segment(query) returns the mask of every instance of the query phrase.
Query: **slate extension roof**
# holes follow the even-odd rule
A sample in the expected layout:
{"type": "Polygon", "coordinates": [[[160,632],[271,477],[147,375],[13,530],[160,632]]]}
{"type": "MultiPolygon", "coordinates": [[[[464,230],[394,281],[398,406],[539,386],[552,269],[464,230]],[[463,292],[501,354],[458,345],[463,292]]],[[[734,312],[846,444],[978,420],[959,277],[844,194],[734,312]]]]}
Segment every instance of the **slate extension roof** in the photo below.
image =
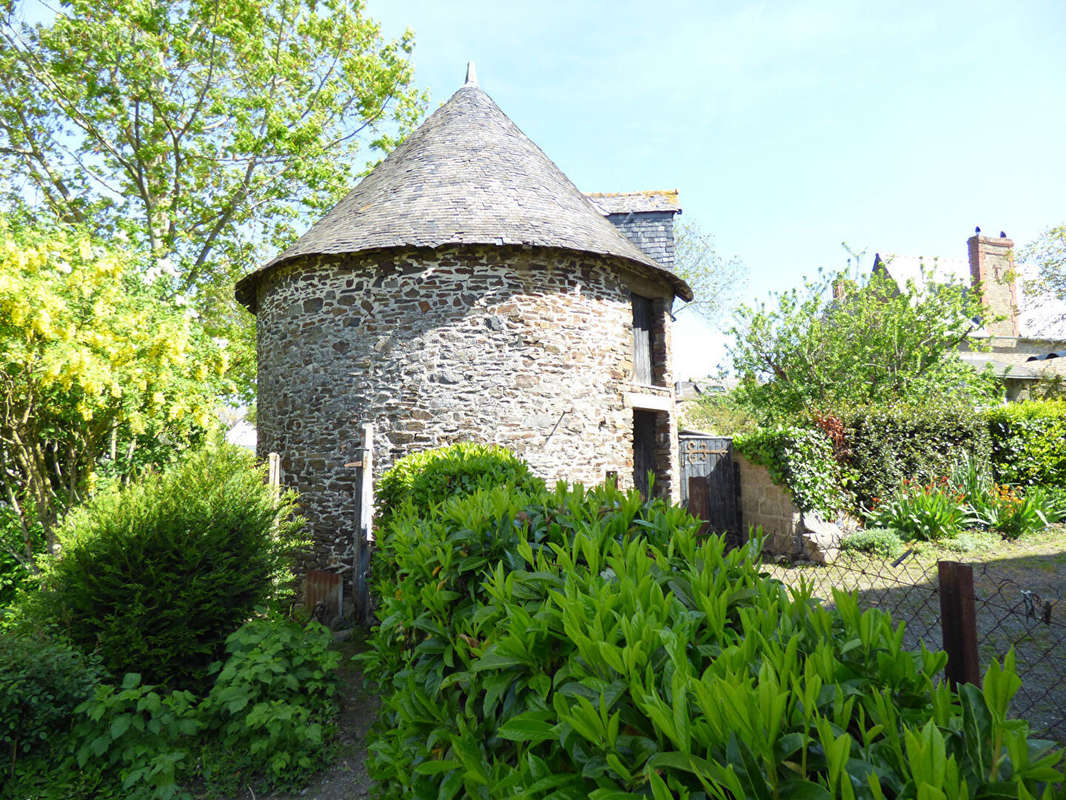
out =
{"type": "Polygon", "coordinates": [[[675,189],[671,191],[660,190],[624,193],[589,193],[585,195],[604,215],[657,212],[665,212],[680,213],[679,192],[675,189]]]}
{"type": "Polygon", "coordinates": [[[303,256],[348,253],[395,247],[436,247],[455,244],[519,245],[560,248],[616,256],[664,277],[682,299],[690,300],[693,292],[683,280],[635,246],[575,187],[559,168],[508,118],[474,80],[469,80],[345,197],[290,248],[236,283],[236,299],[255,312],[257,280],[267,271],[303,256]]]}

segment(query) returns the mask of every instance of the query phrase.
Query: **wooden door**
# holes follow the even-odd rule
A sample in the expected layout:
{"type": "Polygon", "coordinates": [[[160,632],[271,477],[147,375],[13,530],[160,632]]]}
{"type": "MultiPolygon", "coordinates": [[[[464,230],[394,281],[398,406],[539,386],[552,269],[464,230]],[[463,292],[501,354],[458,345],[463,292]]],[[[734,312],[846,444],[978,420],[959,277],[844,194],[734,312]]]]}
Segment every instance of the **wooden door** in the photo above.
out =
{"type": "Polygon", "coordinates": [[[643,497],[648,498],[649,494],[648,472],[655,470],[655,447],[656,415],[654,411],[634,410],[633,415],[634,422],[633,429],[634,455],[634,484],[640,491],[643,497]]]}
{"type": "Polygon", "coordinates": [[[695,517],[704,521],[703,532],[725,533],[731,546],[736,546],[743,542],[739,506],[739,470],[732,456],[732,442],[729,438],[700,435],[681,435],[680,439],[681,483],[682,502],[695,517]]]}

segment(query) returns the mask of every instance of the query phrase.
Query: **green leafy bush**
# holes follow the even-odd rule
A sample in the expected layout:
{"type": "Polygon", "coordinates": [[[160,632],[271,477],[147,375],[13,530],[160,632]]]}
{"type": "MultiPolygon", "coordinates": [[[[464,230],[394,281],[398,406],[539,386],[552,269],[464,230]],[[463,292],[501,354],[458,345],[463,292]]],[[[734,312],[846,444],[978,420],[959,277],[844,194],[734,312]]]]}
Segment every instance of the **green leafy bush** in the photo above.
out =
{"type": "Polygon", "coordinates": [[[865,513],[866,518],[873,526],[892,529],[898,532],[904,540],[933,541],[954,538],[970,520],[970,509],[964,496],[951,486],[946,477],[923,484],[907,479],[887,498],[874,498],[873,508],[865,513]]]}
{"type": "Polygon", "coordinates": [[[247,619],[255,608],[281,591],[289,556],[297,545],[298,522],[292,519],[293,499],[287,496],[276,508],[274,497],[250,457],[235,447],[225,446],[194,452],[159,476],[150,476],[122,491],[101,494],[69,516],[60,533],[62,551],[47,575],[39,613],[59,623],[74,643],[86,651],[98,650],[106,667],[114,674],[137,671],[147,682],[204,691],[210,686],[206,668],[222,655],[226,638],[247,619]]]}
{"type": "Polygon", "coordinates": [[[432,450],[412,454],[400,459],[381,477],[375,489],[380,524],[385,527],[389,517],[405,503],[409,502],[422,513],[451,497],[469,495],[480,489],[509,485],[527,491],[535,491],[544,487],[543,481],[532,474],[524,462],[502,447],[467,442],[460,443],[432,450]]]}
{"type": "Polygon", "coordinates": [[[853,491],[860,507],[870,507],[875,497],[885,498],[892,494],[904,479],[926,483],[941,476],[949,475],[963,454],[969,454],[979,466],[988,463],[990,445],[987,425],[982,417],[971,409],[932,405],[925,407],[862,407],[843,414],[848,453],[847,462],[854,471],[853,491]]]}
{"type": "Polygon", "coordinates": [[[21,589],[29,588],[32,582],[32,575],[27,566],[35,556],[45,549],[45,537],[41,524],[34,524],[28,529],[30,554],[26,554],[26,533],[22,528],[19,515],[7,504],[0,502],[0,618],[4,613],[6,608],[12,604],[21,589]],[[21,554],[17,559],[15,553],[21,554]]]}
{"type": "Polygon", "coordinates": [[[850,504],[844,488],[845,474],[834,457],[832,442],[821,430],[781,426],[760,429],[753,433],[738,436],[733,440],[737,451],[755,463],[767,467],[774,481],[789,490],[797,507],[804,511],[814,511],[829,520],[850,504]]]}
{"type": "Polygon", "coordinates": [[[975,520],[979,524],[999,533],[1006,539],[1012,540],[1026,534],[1042,530],[1057,518],[1057,509],[1054,502],[1042,487],[1034,486],[1023,492],[1016,488],[995,484],[988,493],[971,499],[975,520]]]}
{"type": "Polygon", "coordinates": [[[216,739],[205,754],[204,772],[215,785],[228,785],[237,774],[266,774],[273,784],[292,787],[320,763],[317,759],[327,739],[335,712],[334,694],[339,653],[329,648],[333,638],[329,630],[314,621],[305,627],[287,621],[259,620],[247,623],[229,637],[226,644],[228,658],[219,671],[213,687],[201,710],[216,739]]]}
{"type": "Polygon", "coordinates": [[[89,697],[93,689],[105,679],[106,675],[97,658],[86,656],[68,644],[41,635],[9,634],[0,638],[0,751],[7,762],[0,772],[12,774],[22,760],[47,753],[50,747],[70,733],[74,709],[89,697]]]}
{"type": "Polygon", "coordinates": [[[1066,400],[1047,400],[1016,403],[994,408],[986,413],[991,440],[992,463],[997,481],[1012,485],[1066,486],[1066,400]]]}
{"type": "Polygon", "coordinates": [[[839,544],[842,551],[860,552],[887,558],[893,558],[903,553],[903,543],[899,535],[895,531],[883,528],[869,528],[869,529],[857,531],[844,537],[839,544]]]}
{"type": "Polygon", "coordinates": [[[75,710],[83,717],[74,730],[78,767],[90,766],[121,784],[121,797],[135,799],[169,800],[173,798],[192,798],[179,785],[180,772],[191,770],[190,755],[195,735],[200,729],[194,695],[187,691],[160,692],[153,686],[141,684],[141,675],[128,672],[119,688],[105,685],[97,687],[92,696],[75,710]]]}
{"type": "Polygon", "coordinates": [[[964,687],[956,694],[939,679],[946,655],[902,650],[902,631],[881,611],[860,611],[854,596],[835,592],[833,609],[760,575],[755,546],[726,552],[722,537],[698,537],[699,523],[677,508],[605,487],[588,491],[561,488],[533,500],[503,488],[447,503],[429,519],[409,518],[393,527],[396,591],[387,597],[364,667],[382,682],[383,708],[370,745],[369,768],[382,798],[537,797],[585,798],[672,797],[763,798],[1041,796],[1044,783],[1061,785],[1060,754],[1048,743],[1030,742],[1025,722],[1007,720],[1009,701],[1018,688],[1012,657],[989,670],[982,689],[964,687]]]}

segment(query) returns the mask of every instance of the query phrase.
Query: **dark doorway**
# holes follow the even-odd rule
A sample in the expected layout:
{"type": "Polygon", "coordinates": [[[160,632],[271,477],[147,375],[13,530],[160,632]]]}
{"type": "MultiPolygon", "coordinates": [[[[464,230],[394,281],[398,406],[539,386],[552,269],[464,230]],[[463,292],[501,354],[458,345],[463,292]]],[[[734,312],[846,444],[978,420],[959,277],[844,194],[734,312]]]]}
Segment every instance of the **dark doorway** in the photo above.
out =
{"type": "Polygon", "coordinates": [[[704,521],[703,532],[725,533],[730,547],[743,543],[739,506],[739,469],[733,459],[731,439],[681,431],[679,435],[679,452],[681,472],[681,500],[692,515],[704,521]]]}
{"type": "Polygon", "coordinates": [[[649,411],[636,409],[633,413],[634,473],[634,484],[646,500],[649,496],[649,484],[648,475],[649,471],[655,473],[656,463],[656,449],[655,445],[656,429],[656,415],[655,411],[649,411]]]}

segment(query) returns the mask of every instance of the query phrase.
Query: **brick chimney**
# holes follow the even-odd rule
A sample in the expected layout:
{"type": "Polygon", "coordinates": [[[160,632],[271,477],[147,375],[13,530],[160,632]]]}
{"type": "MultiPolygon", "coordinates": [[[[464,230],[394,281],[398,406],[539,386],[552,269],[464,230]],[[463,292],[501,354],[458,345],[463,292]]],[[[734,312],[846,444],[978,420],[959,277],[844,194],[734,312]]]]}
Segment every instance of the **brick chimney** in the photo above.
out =
{"type": "Polygon", "coordinates": [[[973,287],[980,292],[989,318],[1003,317],[994,321],[986,321],[985,328],[991,336],[1004,337],[1019,337],[1018,313],[1013,252],[1014,242],[1004,235],[997,238],[978,234],[969,238],[968,247],[970,268],[973,287]]]}

